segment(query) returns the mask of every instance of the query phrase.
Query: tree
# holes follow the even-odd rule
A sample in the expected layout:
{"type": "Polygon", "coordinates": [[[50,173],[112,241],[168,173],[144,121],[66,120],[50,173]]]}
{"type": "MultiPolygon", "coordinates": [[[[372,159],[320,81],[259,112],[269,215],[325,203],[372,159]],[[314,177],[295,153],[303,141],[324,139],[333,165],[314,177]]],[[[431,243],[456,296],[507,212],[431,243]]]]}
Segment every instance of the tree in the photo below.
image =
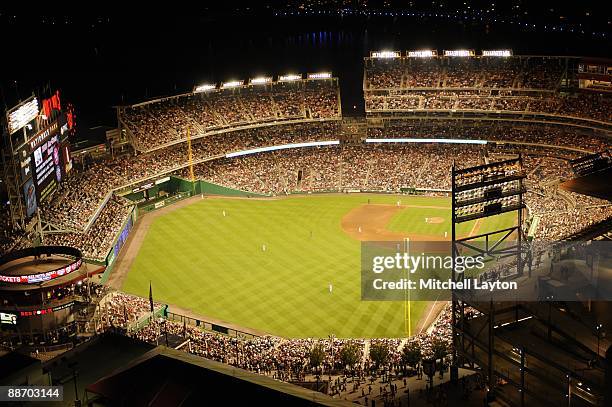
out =
{"type": "Polygon", "coordinates": [[[343,347],[340,351],[340,358],[342,365],[352,371],[359,361],[360,357],[360,350],[357,344],[350,342],[343,346],[343,347]]]}
{"type": "Polygon", "coordinates": [[[437,337],[435,337],[432,341],[432,349],[434,358],[436,361],[439,359],[441,363],[440,362],[440,367],[442,370],[443,361],[444,357],[448,354],[448,347],[447,343],[443,340],[437,337]]]}
{"type": "Polygon", "coordinates": [[[374,364],[374,365],[377,370],[382,366],[386,365],[388,361],[390,352],[387,344],[381,343],[375,343],[370,346],[370,358],[374,364]]]}
{"type": "Polygon", "coordinates": [[[309,356],[310,362],[310,366],[314,371],[323,364],[325,357],[325,352],[324,348],[322,344],[319,343],[314,345],[310,352],[309,356]]]}
{"type": "Polygon", "coordinates": [[[402,350],[401,361],[402,365],[416,368],[417,364],[421,361],[422,357],[421,347],[418,342],[414,341],[415,342],[409,342],[404,346],[402,350]]]}

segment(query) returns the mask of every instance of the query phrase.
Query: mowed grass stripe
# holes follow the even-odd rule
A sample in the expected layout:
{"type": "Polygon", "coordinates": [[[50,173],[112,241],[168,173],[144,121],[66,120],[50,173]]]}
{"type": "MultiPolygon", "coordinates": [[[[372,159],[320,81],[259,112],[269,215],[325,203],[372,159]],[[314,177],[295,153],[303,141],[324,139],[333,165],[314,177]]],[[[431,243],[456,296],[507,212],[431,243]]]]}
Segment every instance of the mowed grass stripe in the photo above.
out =
{"type": "MultiPolygon", "coordinates": [[[[404,337],[404,302],[361,302],[360,283],[360,243],[347,236],[341,229],[341,220],[350,210],[367,203],[395,205],[398,199],[405,205],[450,207],[450,200],[446,198],[413,197],[384,195],[314,195],[275,200],[205,199],[155,219],[124,283],[124,290],[147,298],[149,281],[153,281],[154,299],[192,309],[198,313],[248,327],[288,337],[326,337],[332,333],[339,337],[404,337]],[[333,292],[329,293],[328,284],[333,283],[333,292]]],[[[423,234],[442,234],[450,221],[450,210],[439,209],[407,208],[400,219],[393,219],[389,226],[408,233],[423,234]],[[444,224],[426,224],[424,217],[444,217],[444,224]]],[[[412,302],[412,327],[416,326],[426,303],[412,302]]],[[[467,234],[472,225],[465,224],[467,234]]]]}

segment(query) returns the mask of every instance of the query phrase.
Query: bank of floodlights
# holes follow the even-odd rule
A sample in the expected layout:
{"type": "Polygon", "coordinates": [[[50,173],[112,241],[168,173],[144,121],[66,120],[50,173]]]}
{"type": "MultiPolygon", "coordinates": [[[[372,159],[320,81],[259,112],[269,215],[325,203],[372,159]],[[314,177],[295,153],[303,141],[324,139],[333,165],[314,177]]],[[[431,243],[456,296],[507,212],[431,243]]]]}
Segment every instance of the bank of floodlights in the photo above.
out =
{"type": "Polygon", "coordinates": [[[437,54],[437,50],[413,50],[411,51],[407,51],[406,55],[411,58],[428,58],[437,57],[438,53],[437,54]]]}
{"type": "Polygon", "coordinates": [[[444,56],[447,57],[471,57],[475,56],[475,51],[470,49],[461,49],[457,50],[444,50],[444,56]]]}
{"type": "Polygon", "coordinates": [[[221,83],[221,88],[223,89],[240,87],[241,86],[244,84],[244,81],[234,80],[230,81],[221,83]]]}
{"type": "Polygon", "coordinates": [[[316,73],[308,73],[307,75],[307,79],[313,80],[317,80],[328,79],[332,78],[332,74],[329,72],[320,72],[316,73]]]}
{"type": "Polygon", "coordinates": [[[501,50],[482,50],[482,56],[487,57],[511,57],[513,54],[512,50],[508,49],[505,49],[501,50]]]}
{"type": "Polygon", "coordinates": [[[272,83],[272,77],[270,76],[261,76],[263,77],[258,77],[249,79],[249,84],[252,85],[263,85],[267,84],[272,83]]]}
{"type": "Polygon", "coordinates": [[[288,82],[302,80],[302,75],[300,74],[287,74],[283,75],[280,75],[278,79],[279,82],[288,82]]]}
{"type": "Polygon", "coordinates": [[[398,51],[382,50],[384,51],[372,51],[370,52],[370,56],[371,58],[380,59],[390,59],[399,58],[401,57],[401,53],[402,52],[398,51]]]}
{"type": "Polygon", "coordinates": [[[212,84],[203,84],[196,86],[194,89],[194,93],[198,93],[211,91],[216,89],[216,85],[212,84]]]}

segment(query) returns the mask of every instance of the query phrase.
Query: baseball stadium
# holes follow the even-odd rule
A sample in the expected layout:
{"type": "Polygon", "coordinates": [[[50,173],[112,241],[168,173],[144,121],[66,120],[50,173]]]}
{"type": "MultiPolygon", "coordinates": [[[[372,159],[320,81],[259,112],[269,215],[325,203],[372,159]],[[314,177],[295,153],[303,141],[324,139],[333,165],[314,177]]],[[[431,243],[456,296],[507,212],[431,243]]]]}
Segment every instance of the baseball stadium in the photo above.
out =
{"type": "Polygon", "coordinates": [[[605,329],[612,329],[609,310],[612,292],[612,193],[612,59],[601,57],[525,53],[504,47],[441,47],[367,49],[359,58],[359,78],[346,80],[335,70],[292,70],[217,78],[171,93],[112,105],[116,124],[104,130],[104,143],[82,146],[75,141],[79,122],[69,92],[49,85],[8,106],[3,123],[3,156],[0,257],[0,386],[61,390],[64,405],[202,405],[197,386],[228,390],[220,404],[417,406],[442,405],[541,406],[553,405],[602,406],[611,404],[612,348],[605,329]],[[388,249],[393,253],[446,254],[452,262],[447,275],[449,284],[470,281],[493,288],[481,292],[455,288],[442,292],[405,287],[383,297],[368,290],[369,278],[385,278],[367,263],[388,249]],[[473,255],[484,262],[480,270],[457,271],[457,258],[473,255]],[[352,111],[356,93],[364,113],[352,111]],[[493,291],[494,283],[513,290],[493,291]]]}

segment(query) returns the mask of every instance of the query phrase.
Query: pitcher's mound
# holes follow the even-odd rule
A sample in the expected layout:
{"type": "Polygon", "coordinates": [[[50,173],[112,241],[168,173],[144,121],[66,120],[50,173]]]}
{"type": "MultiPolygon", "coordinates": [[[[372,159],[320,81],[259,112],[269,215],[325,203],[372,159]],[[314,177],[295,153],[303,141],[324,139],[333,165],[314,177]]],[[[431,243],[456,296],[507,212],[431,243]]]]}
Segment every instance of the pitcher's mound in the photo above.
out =
{"type": "Polygon", "coordinates": [[[432,217],[428,218],[425,218],[425,222],[431,224],[439,224],[444,222],[444,218],[440,217],[432,217]]]}

